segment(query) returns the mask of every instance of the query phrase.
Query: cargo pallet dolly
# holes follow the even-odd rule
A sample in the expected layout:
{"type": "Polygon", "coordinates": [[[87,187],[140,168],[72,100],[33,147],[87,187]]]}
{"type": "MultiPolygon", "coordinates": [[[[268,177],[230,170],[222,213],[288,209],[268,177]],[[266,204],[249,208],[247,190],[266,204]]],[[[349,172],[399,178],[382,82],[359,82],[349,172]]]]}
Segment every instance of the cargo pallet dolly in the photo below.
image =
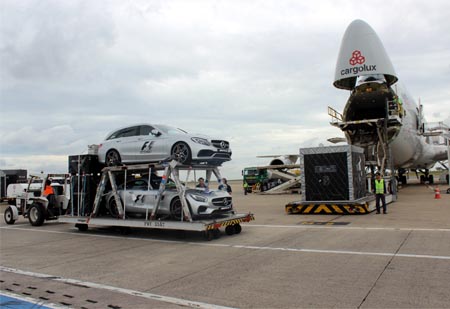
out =
{"type": "Polygon", "coordinates": [[[192,231],[202,232],[207,240],[219,237],[220,233],[220,228],[224,227],[227,235],[238,234],[241,232],[241,223],[254,220],[254,215],[250,213],[246,214],[237,214],[233,213],[221,215],[220,217],[209,219],[193,220],[185,195],[186,191],[186,186],[180,180],[180,170],[187,170],[187,179],[192,170],[206,170],[206,177],[208,182],[214,172],[219,182],[221,178],[218,167],[205,165],[197,165],[189,166],[181,165],[177,162],[173,160],[169,163],[135,165],[111,167],[105,167],[102,171],[100,182],[97,188],[92,211],[89,215],[81,216],[77,214],[90,213],[80,208],[80,204],[76,205],[72,204],[68,215],[60,216],[58,221],[65,223],[74,223],[77,228],[81,231],[86,231],[89,225],[96,226],[113,226],[123,228],[131,228],[131,227],[167,230],[192,231]],[[143,219],[127,218],[126,213],[126,209],[117,190],[117,173],[124,173],[125,181],[127,178],[127,173],[147,171],[149,175],[153,172],[164,171],[162,177],[158,190],[155,206],[151,211],[147,210],[143,219]],[[158,210],[160,206],[162,196],[167,184],[169,177],[175,182],[175,186],[182,205],[180,220],[167,220],[163,217],[158,217],[158,210]],[[112,192],[117,206],[118,218],[106,218],[101,216],[101,204],[108,182],[110,183],[112,192]]]}

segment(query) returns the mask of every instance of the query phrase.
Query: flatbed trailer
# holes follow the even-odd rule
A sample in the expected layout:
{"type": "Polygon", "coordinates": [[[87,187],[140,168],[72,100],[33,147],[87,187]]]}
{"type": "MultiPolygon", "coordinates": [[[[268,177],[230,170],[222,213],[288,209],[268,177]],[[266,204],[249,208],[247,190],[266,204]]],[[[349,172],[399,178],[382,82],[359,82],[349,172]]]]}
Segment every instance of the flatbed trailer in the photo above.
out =
{"type": "Polygon", "coordinates": [[[124,228],[128,227],[133,228],[143,228],[167,230],[176,230],[202,232],[207,240],[210,240],[217,237],[220,228],[224,228],[227,235],[239,234],[241,231],[241,223],[248,222],[254,220],[254,215],[250,213],[246,214],[231,214],[220,218],[197,220],[191,222],[167,220],[150,220],[134,219],[94,218],[83,216],[72,216],[68,215],[59,217],[58,221],[64,223],[73,223],[81,231],[86,231],[89,226],[111,226],[124,228]]]}
{"type": "Polygon", "coordinates": [[[110,167],[106,167],[102,170],[101,178],[96,191],[92,211],[86,211],[80,207],[80,202],[78,205],[72,204],[65,215],[59,217],[58,221],[62,223],[73,223],[81,231],[86,231],[89,226],[111,226],[125,228],[145,228],[203,232],[207,240],[218,237],[220,234],[219,228],[224,228],[227,235],[239,234],[242,228],[240,224],[254,220],[254,215],[250,213],[246,214],[238,214],[233,211],[229,213],[215,215],[209,218],[194,219],[190,211],[188,203],[185,196],[186,192],[186,184],[180,180],[180,171],[187,171],[187,180],[191,171],[200,170],[206,171],[206,177],[208,184],[212,175],[215,175],[220,186],[222,178],[217,166],[201,165],[184,166],[173,160],[170,162],[166,162],[159,164],[147,164],[110,167]],[[140,171],[146,171],[149,175],[158,171],[163,171],[162,180],[159,186],[158,191],[156,204],[152,211],[148,210],[143,218],[131,218],[127,216],[126,209],[117,188],[117,180],[116,173],[123,174],[126,181],[128,174],[136,173],[140,171]],[[180,220],[171,220],[164,216],[158,216],[158,209],[169,178],[173,180],[182,205],[182,214],[180,220]],[[108,183],[109,183],[117,205],[118,214],[117,218],[107,217],[102,214],[102,199],[105,195],[105,190],[108,183]]]}

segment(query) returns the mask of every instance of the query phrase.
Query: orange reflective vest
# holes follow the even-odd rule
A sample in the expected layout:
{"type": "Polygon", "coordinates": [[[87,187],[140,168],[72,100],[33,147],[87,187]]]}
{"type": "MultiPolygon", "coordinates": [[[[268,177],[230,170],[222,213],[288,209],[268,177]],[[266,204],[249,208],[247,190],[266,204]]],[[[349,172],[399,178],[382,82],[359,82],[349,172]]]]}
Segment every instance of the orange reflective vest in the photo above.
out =
{"type": "Polygon", "coordinates": [[[43,195],[45,197],[51,194],[55,194],[53,188],[50,186],[46,186],[44,190],[43,195]]]}

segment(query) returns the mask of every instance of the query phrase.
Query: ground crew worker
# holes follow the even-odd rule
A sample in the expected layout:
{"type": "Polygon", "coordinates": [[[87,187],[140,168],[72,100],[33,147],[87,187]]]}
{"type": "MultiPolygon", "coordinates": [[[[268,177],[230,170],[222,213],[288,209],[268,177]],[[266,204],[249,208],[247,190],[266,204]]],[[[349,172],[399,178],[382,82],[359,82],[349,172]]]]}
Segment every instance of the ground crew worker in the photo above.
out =
{"type": "Polygon", "coordinates": [[[48,178],[45,183],[44,192],[43,191],[43,196],[46,197],[49,203],[47,204],[51,207],[52,207],[56,204],[55,193],[55,192],[52,186],[51,187],[51,182],[48,178]]]}
{"type": "Polygon", "coordinates": [[[380,201],[381,199],[384,214],[387,214],[386,204],[385,197],[384,192],[385,194],[385,185],[380,173],[376,173],[375,187],[376,203],[376,213],[380,215],[380,201]]]}
{"type": "Polygon", "coordinates": [[[204,178],[200,177],[198,180],[198,184],[195,186],[198,188],[205,188],[207,187],[205,183],[204,178]]]}
{"type": "Polygon", "coordinates": [[[227,183],[227,179],[226,178],[222,178],[222,182],[219,186],[218,189],[221,190],[226,190],[230,195],[232,194],[232,190],[231,186],[227,183]]]}
{"type": "Polygon", "coordinates": [[[245,181],[244,180],[243,186],[244,190],[244,194],[247,195],[248,185],[249,184],[245,181]]]}
{"type": "Polygon", "coordinates": [[[44,192],[43,191],[43,196],[46,197],[52,194],[54,195],[55,193],[53,187],[51,186],[51,182],[48,178],[45,183],[44,192]]]}

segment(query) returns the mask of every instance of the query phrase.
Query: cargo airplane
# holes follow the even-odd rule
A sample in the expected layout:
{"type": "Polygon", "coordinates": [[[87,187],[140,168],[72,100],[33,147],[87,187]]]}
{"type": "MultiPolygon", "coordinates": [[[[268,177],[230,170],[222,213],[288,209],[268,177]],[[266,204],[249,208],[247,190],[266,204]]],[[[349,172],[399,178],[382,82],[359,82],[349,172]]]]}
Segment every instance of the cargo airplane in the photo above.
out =
{"type": "Polygon", "coordinates": [[[348,143],[364,148],[367,162],[382,172],[386,169],[397,169],[401,183],[406,183],[405,173],[408,169],[415,170],[424,170],[425,174],[422,179],[433,182],[432,176],[427,171],[438,161],[447,160],[448,150],[441,135],[449,133],[449,127],[442,123],[434,127],[427,126],[422,113],[422,105],[418,106],[410,95],[400,85],[394,85],[398,79],[397,75],[379,37],[367,23],[361,20],[355,20],[348,27],[343,37],[337,61],[333,86],[338,88],[352,91],[342,114],[329,107],[328,111],[333,120],[331,124],[341,129],[345,134],[348,143]]]}

